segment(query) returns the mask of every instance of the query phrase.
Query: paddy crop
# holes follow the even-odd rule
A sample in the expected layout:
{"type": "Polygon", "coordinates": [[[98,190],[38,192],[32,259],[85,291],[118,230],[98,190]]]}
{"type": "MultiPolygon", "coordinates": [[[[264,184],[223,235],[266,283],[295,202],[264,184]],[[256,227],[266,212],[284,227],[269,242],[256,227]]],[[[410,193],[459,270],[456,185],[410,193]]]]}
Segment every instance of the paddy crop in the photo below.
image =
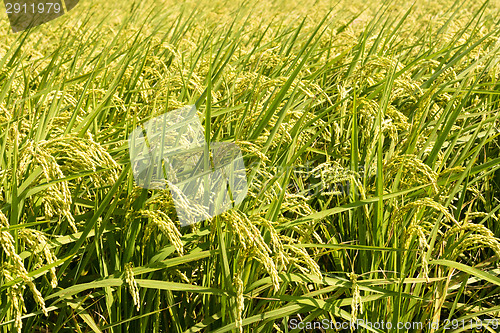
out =
{"type": "Polygon", "coordinates": [[[265,4],[257,1],[227,2],[122,1],[118,3],[82,0],[75,9],[58,19],[19,34],[12,34],[5,14],[0,25],[0,331],[5,332],[228,332],[298,332],[289,324],[291,320],[353,322],[361,318],[359,332],[398,332],[397,323],[438,323],[409,331],[446,332],[454,319],[458,330],[480,331],[489,319],[491,333],[500,316],[500,224],[500,120],[499,103],[500,53],[499,4],[495,2],[449,1],[385,1],[278,1],[265,4]],[[128,136],[137,126],[171,110],[195,103],[208,141],[236,143],[243,152],[249,191],[239,208],[181,229],[170,191],[137,187],[130,167],[128,136]],[[369,324],[381,321],[392,324],[388,331],[369,324]]]}

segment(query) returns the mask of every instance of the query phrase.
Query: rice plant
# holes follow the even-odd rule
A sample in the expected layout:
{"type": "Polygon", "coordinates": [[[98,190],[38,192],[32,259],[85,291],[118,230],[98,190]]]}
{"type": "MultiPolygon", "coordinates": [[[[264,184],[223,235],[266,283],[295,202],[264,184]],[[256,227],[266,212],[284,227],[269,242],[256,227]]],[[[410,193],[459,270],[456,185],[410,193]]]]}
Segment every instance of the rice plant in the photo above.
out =
{"type": "Polygon", "coordinates": [[[346,330],[373,332],[496,332],[500,324],[500,117],[499,106],[500,53],[499,4],[494,1],[385,1],[244,1],[123,1],[118,3],[82,0],[75,9],[51,22],[17,34],[11,33],[5,14],[0,25],[0,332],[298,332],[307,327],[289,323],[357,323],[346,330]],[[184,228],[180,225],[169,189],[145,189],[135,184],[129,157],[128,135],[150,119],[187,105],[197,105],[207,141],[233,142],[242,149],[249,189],[246,199],[235,209],[184,228]]]}

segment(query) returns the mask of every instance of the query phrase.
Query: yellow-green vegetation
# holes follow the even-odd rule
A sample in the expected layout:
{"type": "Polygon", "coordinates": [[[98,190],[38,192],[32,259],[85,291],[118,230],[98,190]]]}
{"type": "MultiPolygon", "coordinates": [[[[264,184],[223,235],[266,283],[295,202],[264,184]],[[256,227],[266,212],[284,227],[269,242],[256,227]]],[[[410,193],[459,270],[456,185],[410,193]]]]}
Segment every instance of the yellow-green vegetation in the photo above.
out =
{"type": "Polygon", "coordinates": [[[499,4],[495,2],[453,1],[311,1],[124,1],[82,0],[76,8],[54,21],[20,34],[11,34],[6,15],[0,17],[0,332],[298,332],[288,326],[289,319],[380,322],[391,322],[393,328],[359,327],[360,332],[397,332],[397,322],[440,323],[398,332],[448,332],[454,319],[469,332],[495,332],[493,327],[479,329],[474,326],[500,317],[500,224],[500,111],[500,53],[499,4]],[[128,156],[127,135],[142,122],[174,109],[196,103],[210,141],[236,142],[243,151],[250,186],[248,196],[238,209],[181,229],[168,191],[139,189],[134,183],[128,156]]]}

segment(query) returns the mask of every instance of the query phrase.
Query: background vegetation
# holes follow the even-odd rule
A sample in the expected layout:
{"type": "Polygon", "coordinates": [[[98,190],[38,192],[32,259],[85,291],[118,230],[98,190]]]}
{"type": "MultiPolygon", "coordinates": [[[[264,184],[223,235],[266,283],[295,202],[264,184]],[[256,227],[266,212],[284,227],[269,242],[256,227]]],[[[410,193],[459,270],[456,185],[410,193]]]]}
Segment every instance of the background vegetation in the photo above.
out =
{"type": "MultiPolygon", "coordinates": [[[[235,331],[260,332],[289,331],[289,319],[350,321],[358,318],[370,322],[441,322],[432,332],[445,332],[447,318],[467,322],[453,331],[475,331],[475,325],[500,316],[500,226],[499,116],[500,39],[498,3],[466,1],[339,1],[200,1],[82,1],[73,11],[54,21],[20,34],[11,34],[5,14],[0,25],[0,332],[220,332],[235,331]],[[244,150],[250,194],[239,208],[190,227],[180,228],[169,191],[140,189],[134,183],[128,156],[127,136],[137,125],[172,109],[196,103],[209,140],[235,142],[244,150]]],[[[381,332],[385,330],[366,327],[362,331],[381,332]]],[[[476,330],[494,332],[491,326],[476,330]]]]}

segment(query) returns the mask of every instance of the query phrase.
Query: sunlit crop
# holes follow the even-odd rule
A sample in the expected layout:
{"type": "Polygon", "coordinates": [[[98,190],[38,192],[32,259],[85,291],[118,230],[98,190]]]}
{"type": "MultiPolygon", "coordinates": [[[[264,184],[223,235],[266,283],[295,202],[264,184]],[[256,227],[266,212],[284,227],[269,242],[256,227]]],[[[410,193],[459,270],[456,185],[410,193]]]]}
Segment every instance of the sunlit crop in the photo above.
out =
{"type": "Polygon", "coordinates": [[[290,320],[351,322],[362,319],[358,332],[394,332],[365,324],[379,322],[425,324],[411,332],[450,332],[452,319],[468,332],[483,331],[488,319],[490,333],[500,328],[500,103],[500,50],[499,5],[495,2],[407,1],[277,1],[269,4],[261,1],[127,1],[113,2],[82,0],[77,7],[58,19],[22,33],[12,34],[5,14],[0,23],[0,332],[299,332],[289,326],[290,320]],[[234,142],[243,152],[249,189],[243,204],[208,220],[181,228],[169,190],[142,188],[135,183],[129,159],[128,135],[139,125],[174,109],[195,104],[208,142],[234,142]]]}

